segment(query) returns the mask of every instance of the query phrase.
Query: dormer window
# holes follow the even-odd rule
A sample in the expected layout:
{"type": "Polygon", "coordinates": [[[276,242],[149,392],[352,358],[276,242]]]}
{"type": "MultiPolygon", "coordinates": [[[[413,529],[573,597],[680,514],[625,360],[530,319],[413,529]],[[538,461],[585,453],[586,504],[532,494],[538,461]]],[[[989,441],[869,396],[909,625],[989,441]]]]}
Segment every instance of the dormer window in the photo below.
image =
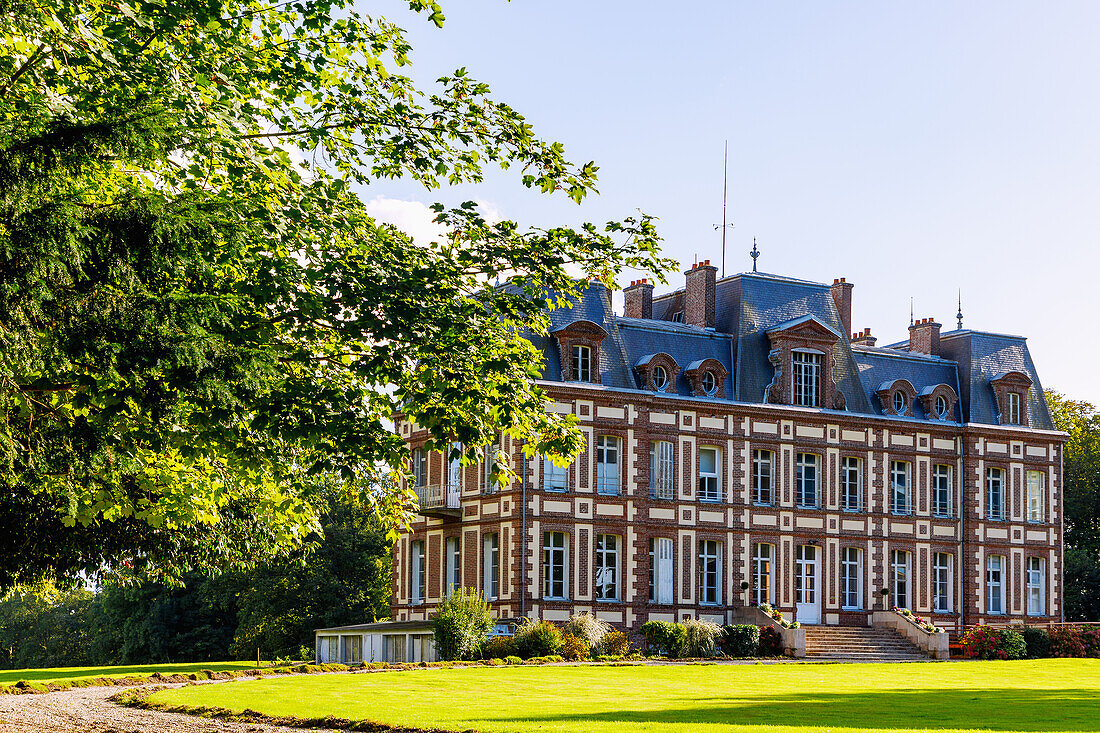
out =
{"type": "Polygon", "coordinates": [[[821,354],[807,351],[792,351],[792,401],[794,405],[806,407],[820,407],[821,354]]]}
{"type": "Polygon", "coordinates": [[[893,393],[894,410],[896,414],[904,414],[905,410],[905,394],[900,390],[898,390],[893,393]]]}
{"type": "Polygon", "coordinates": [[[654,389],[657,391],[662,392],[667,389],[669,382],[667,370],[662,366],[658,365],[654,367],[652,374],[653,376],[654,389]]]}
{"type": "Polygon", "coordinates": [[[1017,392],[1011,392],[1007,394],[1008,399],[1007,424],[1016,425],[1021,425],[1021,395],[1017,392]]]}
{"type": "Polygon", "coordinates": [[[948,409],[947,399],[942,394],[935,397],[935,416],[941,419],[946,417],[948,409]]]}
{"type": "Polygon", "coordinates": [[[706,371],[702,377],[702,386],[704,393],[708,396],[714,396],[717,390],[717,379],[712,371],[706,371]]]}
{"type": "Polygon", "coordinates": [[[590,346],[576,345],[573,348],[573,374],[576,381],[585,382],[591,382],[591,350],[590,346]]]}
{"type": "Polygon", "coordinates": [[[721,362],[713,357],[690,362],[684,369],[684,373],[693,396],[699,396],[725,398],[724,385],[729,373],[721,362]]]}
{"type": "Polygon", "coordinates": [[[914,417],[913,405],[917,395],[916,388],[906,379],[895,379],[881,383],[876,391],[884,415],[914,417]]]}
{"type": "Polygon", "coordinates": [[[942,383],[923,388],[918,395],[925,417],[938,420],[951,420],[957,399],[954,389],[948,385],[942,383]]]}

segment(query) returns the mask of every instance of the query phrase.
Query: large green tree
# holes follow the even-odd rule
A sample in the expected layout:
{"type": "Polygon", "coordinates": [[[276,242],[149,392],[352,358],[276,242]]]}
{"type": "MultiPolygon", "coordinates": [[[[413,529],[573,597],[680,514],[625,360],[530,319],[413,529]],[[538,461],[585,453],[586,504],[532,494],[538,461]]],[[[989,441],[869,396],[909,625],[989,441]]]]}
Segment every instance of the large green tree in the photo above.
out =
{"type": "Polygon", "coordinates": [[[1092,403],[1070,399],[1054,390],[1047,390],[1046,395],[1055,427],[1069,434],[1063,457],[1064,487],[1064,570],[1065,612],[1067,620],[1100,621],[1100,413],[1092,403]]]}
{"type": "MultiPolygon", "coordinates": [[[[575,454],[582,439],[568,419],[544,412],[542,392],[529,382],[541,359],[519,332],[546,330],[546,309],[562,304],[590,277],[610,283],[624,266],[665,271],[652,221],[644,216],[606,225],[534,230],[507,221],[489,225],[472,205],[437,210],[447,236],[426,245],[371,219],[355,192],[364,185],[402,177],[433,187],[480,181],[486,165],[518,169],[517,184],[579,200],[594,190],[596,167],[569,163],[561,145],[539,139],[525,119],[460,69],[423,92],[403,73],[411,52],[397,24],[359,12],[349,0],[0,0],[0,522],[0,586],[125,562],[172,574],[183,568],[245,565],[297,545],[317,527],[319,496],[336,481],[397,523],[410,499],[395,489],[375,490],[380,475],[405,464],[404,444],[385,425],[397,408],[431,431],[436,448],[460,441],[469,460],[500,430],[521,439],[530,451],[575,454]],[[492,287],[499,276],[516,287],[492,287]]],[[[410,0],[412,21],[442,23],[442,10],[429,0],[410,0]]]]}

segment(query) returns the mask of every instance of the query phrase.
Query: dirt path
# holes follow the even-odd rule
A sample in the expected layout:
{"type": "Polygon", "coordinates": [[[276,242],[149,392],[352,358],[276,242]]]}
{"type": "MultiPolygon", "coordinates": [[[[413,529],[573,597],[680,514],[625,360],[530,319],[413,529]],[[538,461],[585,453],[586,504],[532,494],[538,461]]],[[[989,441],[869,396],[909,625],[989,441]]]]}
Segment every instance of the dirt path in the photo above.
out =
{"type": "Polygon", "coordinates": [[[0,733],[290,733],[302,733],[303,729],[297,729],[252,723],[225,722],[180,714],[130,708],[112,703],[107,699],[122,689],[117,687],[94,687],[73,689],[42,694],[0,695],[0,733]]]}

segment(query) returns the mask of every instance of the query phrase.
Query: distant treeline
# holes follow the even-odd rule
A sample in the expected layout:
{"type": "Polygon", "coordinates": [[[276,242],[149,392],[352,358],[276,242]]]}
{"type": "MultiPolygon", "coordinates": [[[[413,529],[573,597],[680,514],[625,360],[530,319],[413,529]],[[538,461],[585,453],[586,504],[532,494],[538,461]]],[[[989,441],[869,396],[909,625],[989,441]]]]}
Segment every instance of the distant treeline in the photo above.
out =
{"type": "Polygon", "coordinates": [[[310,552],[247,572],[229,573],[216,577],[188,576],[183,588],[170,588],[161,583],[140,580],[123,585],[108,581],[101,590],[59,590],[51,586],[18,589],[0,601],[0,668],[15,668],[255,659],[258,649],[262,658],[298,657],[302,646],[312,650],[314,628],[372,621],[388,615],[392,560],[385,534],[364,509],[334,501],[323,523],[324,539],[310,552]]]}

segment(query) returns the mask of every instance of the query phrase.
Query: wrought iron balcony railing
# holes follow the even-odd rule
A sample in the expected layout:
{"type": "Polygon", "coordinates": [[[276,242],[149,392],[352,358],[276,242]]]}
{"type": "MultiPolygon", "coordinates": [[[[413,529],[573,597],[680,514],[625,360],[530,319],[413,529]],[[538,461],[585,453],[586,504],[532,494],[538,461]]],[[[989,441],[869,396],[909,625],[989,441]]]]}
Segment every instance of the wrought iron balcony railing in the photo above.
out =
{"type": "Polygon", "coordinates": [[[450,512],[457,512],[461,509],[460,496],[461,487],[456,484],[436,484],[416,487],[415,488],[421,513],[450,512]]]}

